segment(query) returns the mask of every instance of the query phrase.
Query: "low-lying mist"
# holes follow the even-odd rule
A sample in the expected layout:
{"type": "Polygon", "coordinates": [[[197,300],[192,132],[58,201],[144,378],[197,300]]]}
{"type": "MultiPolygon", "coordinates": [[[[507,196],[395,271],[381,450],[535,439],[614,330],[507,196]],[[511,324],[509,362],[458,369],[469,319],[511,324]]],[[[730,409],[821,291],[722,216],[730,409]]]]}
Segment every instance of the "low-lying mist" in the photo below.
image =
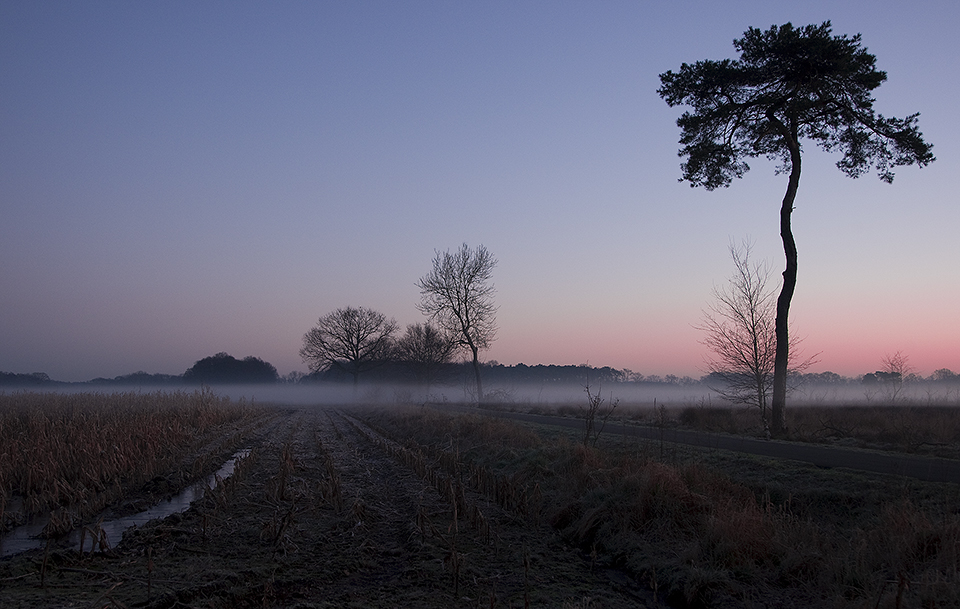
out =
{"type": "MultiPolygon", "coordinates": [[[[468,404],[477,402],[472,385],[433,385],[428,388],[411,384],[362,383],[355,387],[350,383],[280,383],[262,384],[213,385],[207,388],[215,394],[257,404],[312,405],[463,403],[468,404]]],[[[960,406],[960,383],[906,383],[894,394],[882,387],[870,387],[854,383],[842,384],[804,385],[793,390],[788,397],[788,407],[860,405],[960,406]]],[[[675,407],[731,407],[730,403],[724,400],[703,383],[684,385],[665,383],[636,383],[626,382],[591,386],[590,391],[595,396],[599,393],[606,406],[618,401],[620,408],[675,407]]],[[[586,404],[587,395],[585,386],[572,383],[521,383],[501,384],[484,384],[484,405],[506,409],[526,410],[586,404]]],[[[81,385],[31,388],[27,391],[58,393],[144,393],[181,391],[191,393],[201,388],[190,386],[121,386],[93,387],[81,385]]]]}
{"type": "MultiPolygon", "coordinates": [[[[426,388],[408,384],[362,383],[355,388],[352,384],[329,383],[325,384],[231,385],[211,387],[215,393],[254,402],[299,405],[321,404],[326,405],[371,404],[476,403],[476,396],[471,385],[436,385],[426,388]]],[[[881,388],[869,388],[856,384],[838,385],[806,385],[792,390],[788,397],[788,406],[912,405],[960,406],[960,384],[904,386],[895,396],[881,388]]],[[[675,384],[613,383],[589,387],[593,395],[600,394],[606,405],[619,401],[619,407],[685,407],[689,406],[726,407],[732,406],[705,384],[679,385],[675,384]]],[[[493,384],[484,384],[484,404],[509,409],[543,408],[553,406],[586,404],[587,395],[585,386],[576,384],[493,384]]]]}

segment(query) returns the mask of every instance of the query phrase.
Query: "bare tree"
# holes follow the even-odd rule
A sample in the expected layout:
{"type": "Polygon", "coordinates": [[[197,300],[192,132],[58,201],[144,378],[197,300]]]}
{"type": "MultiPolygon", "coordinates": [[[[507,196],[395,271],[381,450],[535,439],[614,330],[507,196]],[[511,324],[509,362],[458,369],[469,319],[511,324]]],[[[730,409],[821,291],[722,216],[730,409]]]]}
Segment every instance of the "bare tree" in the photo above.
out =
{"type": "Polygon", "coordinates": [[[585,384],[584,389],[587,395],[587,406],[585,409],[581,408],[584,417],[585,425],[585,433],[583,441],[584,447],[589,446],[592,438],[592,444],[595,448],[606,423],[619,404],[620,400],[611,398],[608,408],[604,411],[602,407],[604,402],[601,396],[601,389],[598,387],[596,394],[592,393],[589,381],[585,384]],[[600,420],[600,425],[599,429],[596,428],[598,416],[600,420]]]}
{"type": "MultiPolygon", "coordinates": [[[[713,291],[716,302],[704,311],[702,322],[697,328],[707,335],[701,342],[712,352],[706,359],[707,369],[711,379],[718,381],[710,387],[729,402],[753,405],[758,408],[764,430],[769,434],[768,404],[773,387],[777,341],[775,324],[776,314],[776,300],[775,289],[768,288],[770,269],[765,263],[752,264],[750,260],[751,244],[745,240],[740,246],[731,243],[730,252],[736,269],[725,288],[715,287],[713,291]]],[[[799,341],[793,337],[791,347],[791,372],[800,372],[813,364],[812,358],[796,364],[796,345],[799,341]]]]}
{"type": "Polygon", "coordinates": [[[497,309],[493,303],[494,286],[489,283],[498,260],[481,244],[474,250],[465,243],[455,253],[437,251],[434,258],[432,271],[418,281],[422,299],[418,309],[438,324],[440,328],[455,337],[459,347],[470,350],[475,373],[478,402],[483,400],[483,393],[478,352],[488,347],[495,338],[497,329],[495,319],[497,309]]]}
{"type": "Polygon", "coordinates": [[[883,369],[875,373],[876,377],[882,382],[882,386],[887,395],[891,404],[895,404],[900,397],[904,386],[904,382],[911,378],[915,370],[909,363],[909,357],[898,351],[894,354],[884,356],[881,361],[883,369]]]}
{"type": "Polygon", "coordinates": [[[382,364],[389,359],[393,346],[393,335],[398,329],[397,322],[374,310],[361,308],[345,307],[320,318],[317,325],[304,335],[300,355],[313,372],[334,368],[352,375],[356,387],[360,373],[368,371],[382,364]]]}
{"type": "Polygon", "coordinates": [[[928,380],[939,382],[952,382],[958,380],[960,375],[947,368],[942,368],[934,371],[928,380]]]}
{"type": "Polygon", "coordinates": [[[397,341],[396,346],[395,357],[410,367],[417,381],[425,386],[428,391],[430,384],[435,382],[444,365],[450,362],[458,346],[457,341],[446,332],[429,323],[419,324],[407,325],[405,334],[397,341]]]}

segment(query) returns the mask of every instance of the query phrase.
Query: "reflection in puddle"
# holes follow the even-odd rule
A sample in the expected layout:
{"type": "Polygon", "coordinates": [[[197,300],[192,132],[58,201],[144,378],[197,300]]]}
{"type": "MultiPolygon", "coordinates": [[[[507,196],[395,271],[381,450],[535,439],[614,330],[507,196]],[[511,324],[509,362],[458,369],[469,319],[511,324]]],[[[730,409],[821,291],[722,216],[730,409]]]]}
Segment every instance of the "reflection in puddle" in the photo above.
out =
{"type": "MultiPolygon", "coordinates": [[[[161,518],[187,510],[193,501],[202,497],[207,487],[215,487],[217,478],[225,479],[233,474],[237,461],[249,455],[250,449],[242,449],[230,458],[220,469],[205,480],[188,487],[172,498],[162,501],[146,511],[118,519],[103,522],[99,525],[105,533],[109,547],[114,547],[122,538],[123,532],[131,526],[142,526],[151,520],[161,518]]],[[[47,540],[38,538],[46,524],[44,520],[40,522],[27,524],[14,529],[0,538],[0,556],[6,557],[32,549],[43,547],[47,540]]],[[[69,542],[78,551],[82,528],[69,533],[69,542]]]]}

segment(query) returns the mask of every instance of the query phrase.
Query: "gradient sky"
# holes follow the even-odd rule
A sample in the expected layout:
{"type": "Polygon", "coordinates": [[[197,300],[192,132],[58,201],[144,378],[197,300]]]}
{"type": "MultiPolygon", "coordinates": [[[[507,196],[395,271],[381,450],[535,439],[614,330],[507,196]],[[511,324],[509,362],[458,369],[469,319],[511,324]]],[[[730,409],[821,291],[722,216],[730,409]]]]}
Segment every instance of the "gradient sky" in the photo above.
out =
{"type": "Polygon", "coordinates": [[[876,92],[878,112],[897,117],[920,111],[920,127],[939,160],[925,169],[901,168],[892,186],[870,175],[852,181],[833,166],[838,159],[808,145],[793,223],[801,266],[791,317],[808,353],[821,352],[815,369],[853,376],[877,369],[883,356],[901,350],[924,376],[943,366],[960,372],[960,196],[956,185],[960,136],[957,114],[960,5],[953,0],[756,2],[24,2],[0,0],[0,370],[78,381],[143,371],[180,374],[198,359],[219,352],[264,358],[284,373],[306,369],[298,354],[303,334],[328,312],[349,305],[379,309],[403,325],[422,321],[416,280],[429,271],[434,251],[484,243],[497,258],[498,339],[482,357],[505,362],[608,365],[647,374],[702,375],[704,351],[695,328],[714,288],[731,274],[728,243],[749,237],[778,280],[783,261],[777,213],[786,181],[764,160],[728,189],[710,192],[679,183],[677,110],[658,97],[659,74],[687,62],[736,56],[731,42],[751,26],[832,22],[835,34],[858,34],[890,78],[876,92]]]}

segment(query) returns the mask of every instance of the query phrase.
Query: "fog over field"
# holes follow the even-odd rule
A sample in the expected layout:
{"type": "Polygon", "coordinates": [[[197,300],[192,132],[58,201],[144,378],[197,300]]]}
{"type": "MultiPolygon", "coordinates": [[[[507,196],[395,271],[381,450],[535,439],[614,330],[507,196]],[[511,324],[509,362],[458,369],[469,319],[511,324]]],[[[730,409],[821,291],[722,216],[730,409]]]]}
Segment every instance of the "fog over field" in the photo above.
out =
{"type": "MultiPolygon", "coordinates": [[[[208,388],[216,394],[259,404],[346,406],[358,404],[399,405],[432,403],[471,404],[476,402],[469,386],[448,384],[432,386],[427,390],[412,384],[362,383],[355,388],[350,383],[319,383],[281,384],[253,384],[215,385],[208,388]]],[[[895,404],[915,406],[960,406],[960,383],[940,383],[926,382],[906,383],[893,401],[883,387],[869,387],[853,380],[842,384],[807,384],[794,389],[788,398],[788,407],[869,405],[884,406],[895,404]]],[[[621,409],[665,407],[728,407],[732,406],[703,382],[684,385],[667,383],[610,383],[589,388],[594,395],[600,392],[605,407],[617,400],[621,409]]],[[[585,386],[569,383],[559,384],[531,383],[492,384],[486,388],[485,407],[522,410],[566,406],[584,406],[587,401],[585,386]]],[[[34,388],[28,390],[57,393],[194,392],[201,388],[185,386],[94,386],[77,384],[34,388]]],[[[0,391],[9,394],[22,389],[7,388],[0,391]]],[[[750,409],[748,405],[735,405],[739,408],[750,409]]]]}
{"type": "MultiPolygon", "coordinates": [[[[242,397],[260,402],[272,402],[288,404],[386,404],[459,403],[475,403],[475,398],[469,386],[438,385],[426,390],[412,385],[396,384],[362,384],[355,390],[349,384],[342,385],[260,386],[232,386],[214,387],[213,391],[238,399],[242,397]]],[[[571,384],[556,385],[534,384],[491,384],[485,387],[485,405],[508,408],[513,407],[520,409],[538,406],[544,407],[586,403],[585,387],[571,384]]],[[[605,401],[618,400],[624,405],[678,404],[692,404],[711,400],[709,388],[699,385],[686,386],[668,385],[653,387],[631,384],[616,384],[590,388],[594,395],[599,388],[605,401]]]]}

